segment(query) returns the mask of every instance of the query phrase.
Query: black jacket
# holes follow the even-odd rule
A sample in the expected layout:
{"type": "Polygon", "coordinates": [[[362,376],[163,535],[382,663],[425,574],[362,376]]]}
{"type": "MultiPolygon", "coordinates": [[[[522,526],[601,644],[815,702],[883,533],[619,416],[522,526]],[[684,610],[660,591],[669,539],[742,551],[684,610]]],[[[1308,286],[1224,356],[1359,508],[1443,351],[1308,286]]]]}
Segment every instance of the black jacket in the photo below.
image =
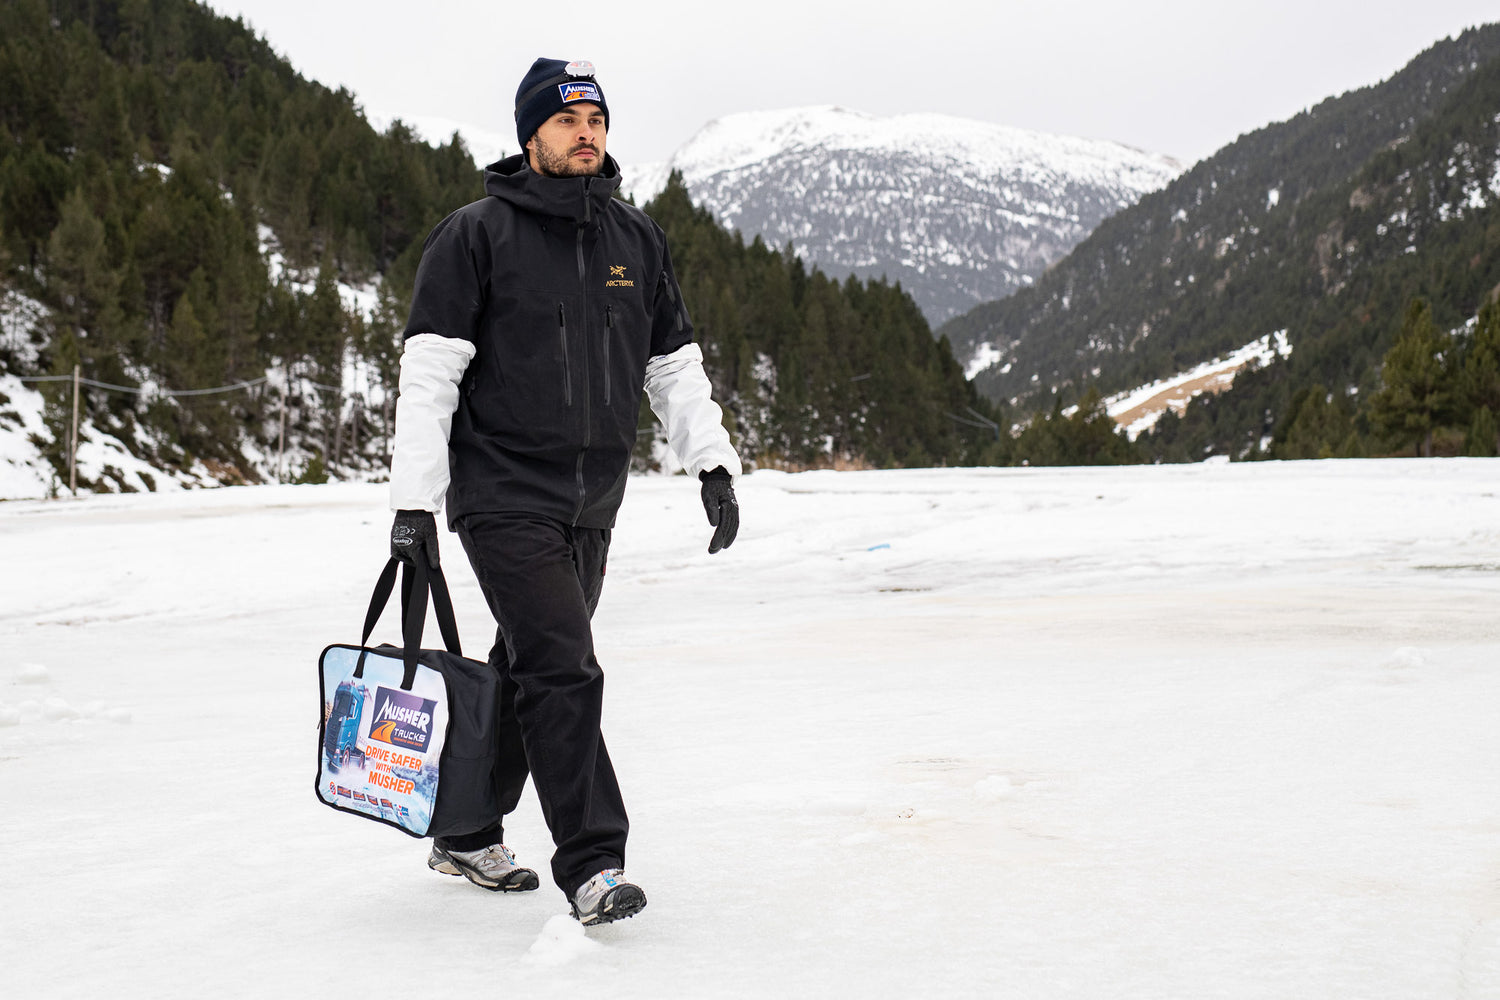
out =
{"type": "Polygon", "coordinates": [[[449,440],[450,485],[445,503],[450,520],[478,511],[518,510],[542,514],[573,525],[612,528],[628,474],[648,358],[672,353],[693,340],[662,230],[640,210],[612,197],[619,184],[618,165],[607,155],[600,176],[555,178],[532,172],[519,154],[490,165],[484,174],[488,197],[455,211],[429,234],[417,275],[406,338],[427,332],[471,341],[477,351],[464,374],[449,440]]]}

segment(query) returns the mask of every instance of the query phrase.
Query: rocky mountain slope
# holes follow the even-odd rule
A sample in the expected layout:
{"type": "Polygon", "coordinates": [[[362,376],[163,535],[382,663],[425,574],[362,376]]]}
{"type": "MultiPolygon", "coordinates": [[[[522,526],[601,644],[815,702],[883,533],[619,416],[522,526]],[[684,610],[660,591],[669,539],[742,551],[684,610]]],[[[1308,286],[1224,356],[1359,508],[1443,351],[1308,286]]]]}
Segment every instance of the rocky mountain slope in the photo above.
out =
{"type": "Polygon", "coordinates": [[[952,320],[941,328],[985,395],[1027,408],[1043,405],[1052,393],[1078,399],[1092,386],[1110,394],[1181,372],[1280,330],[1296,348],[1286,364],[1244,373],[1233,391],[1202,399],[1159,429],[1152,456],[1161,459],[1250,454],[1287,417],[1299,392],[1313,389],[1352,410],[1380,386],[1380,360],[1394,340],[1409,302],[1424,299],[1444,329],[1472,318],[1500,280],[1494,209],[1500,192],[1500,25],[1488,25],[1433,45],[1384,82],[1324,100],[1304,113],[1246,135],[1106,222],[1032,287],[952,320]]]}
{"type": "Polygon", "coordinates": [[[1105,141],[1057,136],[934,114],[879,118],[835,106],[735,114],[709,123],[665,163],[629,170],[628,191],[642,204],[662,188],[670,171],[679,170],[694,201],[708,208],[723,224],[779,248],[791,242],[799,256],[834,276],[886,277],[909,291],[933,325],[1028,286],[1105,219],[1169,182],[1182,168],[1175,160],[1105,141]]]}

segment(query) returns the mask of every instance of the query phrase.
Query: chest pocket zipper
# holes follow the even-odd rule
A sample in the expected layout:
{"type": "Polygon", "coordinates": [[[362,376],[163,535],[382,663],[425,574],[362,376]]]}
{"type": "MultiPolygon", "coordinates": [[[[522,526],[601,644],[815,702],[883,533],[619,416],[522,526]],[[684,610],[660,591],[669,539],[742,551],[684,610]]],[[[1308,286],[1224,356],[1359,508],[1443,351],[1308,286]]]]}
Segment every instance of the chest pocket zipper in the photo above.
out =
{"type": "Polygon", "coordinates": [[[559,336],[562,353],[562,367],[564,382],[564,395],[565,405],[572,406],[571,376],[569,363],[565,309],[564,304],[558,303],[559,336]]]}
{"type": "Polygon", "coordinates": [[[612,305],[606,305],[606,334],[603,347],[604,387],[604,403],[606,407],[610,406],[612,375],[612,370],[610,364],[610,348],[613,337],[613,312],[612,305]]]}

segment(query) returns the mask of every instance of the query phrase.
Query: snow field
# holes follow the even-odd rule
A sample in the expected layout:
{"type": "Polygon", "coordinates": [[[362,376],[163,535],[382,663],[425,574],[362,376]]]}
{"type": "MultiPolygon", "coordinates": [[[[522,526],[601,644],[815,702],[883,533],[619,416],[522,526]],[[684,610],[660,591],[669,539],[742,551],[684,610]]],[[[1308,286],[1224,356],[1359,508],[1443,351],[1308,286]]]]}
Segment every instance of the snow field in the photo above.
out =
{"type": "MultiPolygon", "coordinates": [[[[634,823],[627,869],[651,900],[636,919],[583,932],[546,875],[550,841],[530,791],[508,827],[507,842],[544,876],[540,892],[500,896],[427,871],[423,843],[320,806],[314,797],[316,656],[326,643],[355,641],[390,523],[380,486],[270,487],[0,504],[0,541],[14,570],[0,578],[0,798],[0,881],[13,903],[0,912],[0,958],[15,996],[361,995],[397,977],[440,995],[575,996],[604,988],[617,996],[1476,997],[1500,995],[1500,736],[1493,720],[1500,691],[1500,533],[1494,460],[1411,461],[750,475],[739,482],[744,527],[734,547],[713,557],[695,485],[680,477],[633,479],[615,537],[595,634],[608,679],[605,730],[634,823]]],[[[455,539],[443,543],[467,653],[483,657],[493,630],[455,539]]],[[[392,613],[376,639],[395,639],[392,613]]]]}

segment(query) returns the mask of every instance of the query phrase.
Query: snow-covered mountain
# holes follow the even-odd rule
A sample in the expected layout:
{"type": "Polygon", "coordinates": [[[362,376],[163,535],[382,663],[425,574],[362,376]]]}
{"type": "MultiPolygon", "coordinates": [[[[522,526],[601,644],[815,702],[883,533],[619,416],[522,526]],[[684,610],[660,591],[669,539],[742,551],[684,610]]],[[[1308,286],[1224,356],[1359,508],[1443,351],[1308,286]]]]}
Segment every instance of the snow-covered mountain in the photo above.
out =
{"type": "Polygon", "coordinates": [[[997,300],[1024,286],[1083,239],[1102,220],[1170,181],[1183,169],[1176,160],[1110,142],[1052,135],[936,114],[913,114],[881,118],[837,106],[733,114],[709,123],[664,163],[627,168],[626,189],[641,204],[661,190],[671,170],[680,170],[691,194],[724,224],[779,247],[791,242],[799,255],[832,275],[892,279],[908,290],[934,325],[985,301],[997,300]]]}

